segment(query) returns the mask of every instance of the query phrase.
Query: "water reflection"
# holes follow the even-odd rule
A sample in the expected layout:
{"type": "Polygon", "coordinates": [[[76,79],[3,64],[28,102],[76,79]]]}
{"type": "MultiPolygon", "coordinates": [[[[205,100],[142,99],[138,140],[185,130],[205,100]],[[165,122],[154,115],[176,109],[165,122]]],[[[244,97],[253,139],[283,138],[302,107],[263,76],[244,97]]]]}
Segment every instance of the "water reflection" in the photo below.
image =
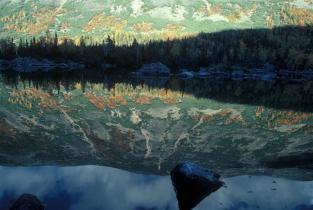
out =
{"type": "MultiPolygon", "coordinates": [[[[139,210],[177,210],[177,203],[169,176],[151,176],[136,174],[116,169],[106,167],[90,166],[81,166],[79,167],[37,167],[29,168],[15,167],[11,168],[7,167],[0,167],[0,209],[5,210],[19,196],[24,193],[31,193],[37,195],[43,202],[46,206],[48,210],[87,210],[96,210],[105,209],[118,210],[122,209],[139,210]]],[[[301,182],[270,177],[258,176],[242,176],[224,179],[228,188],[222,188],[203,201],[195,210],[206,210],[210,209],[219,210],[276,210],[280,209],[293,210],[307,210],[313,208],[313,182],[301,182]]]]}
{"type": "Polygon", "coordinates": [[[148,81],[133,80],[113,75],[105,75],[102,71],[91,74],[81,72],[76,74],[24,75],[4,75],[0,82],[0,164],[9,166],[60,165],[64,166],[75,165],[103,165],[141,173],[167,174],[177,163],[187,160],[200,164],[225,176],[233,176],[251,174],[275,175],[299,180],[312,180],[313,174],[312,166],[313,160],[313,121],[312,100],[313,94],[310,82],[301,85],[247,81],[203,80],[180,80],[172,78],[159,86],[148,81]]]}
{"type": "Polygon", "coordinates": [[[253,105],[259,105],[273,108],[298,110],[303,111],[313,111],[313,107],[311,105],[313,101],[313,80],[306,80],[300,83],[296,83],[288,81],[280,80],[273,82],[254,80],[234,80],[217,78],[197,79],[185,80],[173,77],[169,78],[133,78],[126,74],[121,74],[107,73],[97,70],[87,70],[76,72],[59,72],[39,73],[25,74],[7,73],[0,75],[5,83],[17,87],[21,82],[26,86],[32,86],[38,88],[59,89],[63,87],[68,91],[73,90],[75,84],[80,83],[83,92],[88,84],[102,84],[102,88],[107,89],[115,88],[115,84],[122,83],[130,84],[134,86],[141,85],[146,85],[151,88],[163,88],[174,91],[178,91],[184,94],[191,94],[196,97],[214,99],[222,102],[248,104],[253,105]]]}

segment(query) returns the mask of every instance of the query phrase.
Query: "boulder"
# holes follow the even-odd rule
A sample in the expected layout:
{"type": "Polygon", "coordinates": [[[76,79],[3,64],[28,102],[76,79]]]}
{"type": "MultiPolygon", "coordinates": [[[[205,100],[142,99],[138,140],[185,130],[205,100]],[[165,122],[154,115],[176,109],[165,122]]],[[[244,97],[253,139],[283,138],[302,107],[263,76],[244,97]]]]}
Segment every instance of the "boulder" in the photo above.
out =
{"type": "Polygon", "coordinates": [[[170,76],[170,69],[165,65],[159,62],[157,63],[153,63],[147,64],[145,65],[136,72],[135,72],[132,74],[139,76],[137,75],[144,76],[162,76],[166,77],[170,76]]]}
{"type": "Polygon", "coordinates": [[[186,69],[181,69],[177,75],[177,77],[178,77],[182,79],[190,79],[195,77],[196,73],[190,70],[186,69]]]}
{"type": "Polygon", "coordinates": [[[41,202],[36,196],[29,194],[23,194],[16,200],[10,208],[9,210],[44,210],[44,207],[41,202]]]}
{"type": "Polygon", "coordinates": [[[85,65],[84,64],[71,61],[68,61],[67,65],[70,71],[71,70],[77,70],[85,68],[85,65]]]}
{"type": "Polygon", "coordinates": [[[243,79],[244,75],[244,71],[242,70],[236,70],[232,71],[231,75],[232,79],[236,80],[241,79],[243,79]]]}
{"type": "Polygon", "coordinates": [[[39,69],[43,70],[44,71],[50,71],[54,69],[55,69],[56,65],[55,63],[47,59],[43,59],[41,62],[37,62],[39,63],[39,69]]]}
{"type": "Polygon", "coordinates": [[[200,78],[208,78],[211,74],[208,70],[204,68],[200,68],[199,72],[197,73],[197,77],[200,78]]]}
{"type": "Polygon", "coordinates": [[[56,66],[57,69],[66,70],[68,67],[68,65],[64,63],[60,63],[56,64],[56,66]]]}
{"type": "Polygon", "coordinates": [[[203,168],[195,164],[189,162],[185,162],[176,166],[171,172],[171,177],[172,181],[176,194],[180,210],[190,210],[199,204],[203,199],[223,186],[223,182],[219,180],[220,176],[213,172],[203,168]]]}
{"type": "Polygon", "coordinates": [[[24,69],[28,69],[29,65],[29,59],[27,58],[18,57],[11,61],[12,67],[12,69],[18,72],[22,72],[26,70],[24,69]]]}

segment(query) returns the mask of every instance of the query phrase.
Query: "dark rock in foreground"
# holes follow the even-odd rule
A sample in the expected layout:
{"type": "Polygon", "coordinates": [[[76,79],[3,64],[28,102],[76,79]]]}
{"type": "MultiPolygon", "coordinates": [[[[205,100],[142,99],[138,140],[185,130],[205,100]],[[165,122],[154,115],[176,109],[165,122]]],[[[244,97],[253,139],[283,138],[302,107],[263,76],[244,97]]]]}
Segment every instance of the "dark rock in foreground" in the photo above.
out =
{"type": "Polygon", "coordinates": [[[17,199],[9,210],[44,210],[44,207],[40,201],[36,196],[29,194],[23,194],[17,199]]]}
{"type": "Polygon", "coordinates": [[[203,199],[223,186],[223,182],[219,180],[220,176],[213,172],[209,171],[194,164],[189,162],[185,162],[176,166],[171,172],[171,177],[173,185],[174,186],[180,210],[190,210],[199,204],[203,199]]]}

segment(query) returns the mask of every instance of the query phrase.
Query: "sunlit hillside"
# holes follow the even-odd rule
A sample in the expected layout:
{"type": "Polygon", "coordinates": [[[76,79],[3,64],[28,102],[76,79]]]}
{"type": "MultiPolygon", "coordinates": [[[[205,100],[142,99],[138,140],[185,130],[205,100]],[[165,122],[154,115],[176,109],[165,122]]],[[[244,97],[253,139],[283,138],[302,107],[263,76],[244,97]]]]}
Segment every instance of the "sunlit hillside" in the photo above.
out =
{"type": "Polygon", "coordinates": [[[47,30],[53,33],[57,32],[60,37],[78,39],[82,36],[90,36],[94,39],[102,40],[104,36],[113,35],[123,42],[127,42],[136,37],[140,40],[157,39],[165,39],[180,36],[184,36],[202,31],[209,32],[219,31],[224,29],[251,28],[269,28],[279,25],[305,25],[313,23],[313,0],[293,0],[287,1],[273,0],[269,1],[231,0],[227,1],[223,0],[199,0],[195,1],[183,0],[134,0],[130,1],[124,0],[18,0],[13,1],[3,0],[0,3],[0,38],[13,37],[19,38],[24,37],[39,36],[45,33],[47,30]]]}

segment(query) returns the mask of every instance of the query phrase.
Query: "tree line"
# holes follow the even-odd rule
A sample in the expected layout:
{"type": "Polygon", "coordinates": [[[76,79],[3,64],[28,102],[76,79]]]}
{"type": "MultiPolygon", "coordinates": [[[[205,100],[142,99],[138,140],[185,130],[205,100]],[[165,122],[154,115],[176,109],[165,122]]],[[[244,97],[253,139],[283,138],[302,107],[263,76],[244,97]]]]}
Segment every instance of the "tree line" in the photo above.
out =
{"type": "Polygon", "coordinates": [[[251,67],[261,67],[267,63],[273,64],[278,69],[300,70],[313,68],[313,26],[302,27],[290,26],[278,27],[270,29],[256,29],[234,30],[223,31],[214,33],[201,33],[195,36],[186,37],[178,39],[168,39],[164,41],[152,40],[143,44],[135,38],[131,44],[117,44],[115,37],[108,36],[100,43],[92,40],[92,37],[81,37],[78,43],[73,40],[65,38],[60,39],[57,34],[52,35],[47,32],[46,35],[38,38],[24,39],[20,39],[18,43],[13,39],[0,40],[0,59],[13,59],[17,57],[33,57],[39,59],[49,58],[61,62],[67,60],[71,60],[85,63],[87,66],[98,67],[105,63],[110,63],[122,68],[133,68],[138,67],[146,63],[157,62],[161,62],[174,69],[185,68],[195,68],[204,67],[221,64],[227,67],[234,66],[251,67]]]}

